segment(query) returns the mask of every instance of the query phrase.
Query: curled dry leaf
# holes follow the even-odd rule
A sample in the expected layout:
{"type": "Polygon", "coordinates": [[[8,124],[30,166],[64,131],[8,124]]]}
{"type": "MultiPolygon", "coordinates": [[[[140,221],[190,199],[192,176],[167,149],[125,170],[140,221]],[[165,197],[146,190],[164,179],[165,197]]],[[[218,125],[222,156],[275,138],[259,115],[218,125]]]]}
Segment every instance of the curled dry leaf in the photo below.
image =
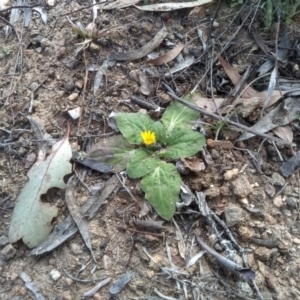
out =
{"type": "Polygon", "coordinates": [[[154,38],[147,43],[142,47],[136,50],[130,51],[126,53],[114,54],[110,55],[109,58],[115,60],[119,61],[136,60],[141,58],[145,56],[159,46],[163,41],[167,35],[168,33],[165,27],[163,27],[155,36],[154,38]]]}
{"type": "Polygon", "coordinates": [[[179,54],[184,47],[184,44],[180,43],[177,46],[170,51],[154,59],[149,60],[148,63],[150,63],[154,65],[162,65],[171,61],[179,54]]]}

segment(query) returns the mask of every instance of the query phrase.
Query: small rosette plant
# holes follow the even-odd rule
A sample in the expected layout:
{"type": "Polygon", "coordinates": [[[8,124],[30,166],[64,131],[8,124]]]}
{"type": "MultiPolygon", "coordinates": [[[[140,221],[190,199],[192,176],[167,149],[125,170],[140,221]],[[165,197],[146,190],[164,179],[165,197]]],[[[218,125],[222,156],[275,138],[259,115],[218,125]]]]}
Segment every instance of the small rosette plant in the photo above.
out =
{"type": "MultiPolygon", "coordinates": [[[[100,142],[87,154],[89,157],[112,166],[115,172],[120,172],[126,168],[129,178],[142,178],[140,186],[145,193],[146,198],[162,218],[169,220],[173,217],[179,196],[181,181],[180,175],[172,162],[180,157],[185,158],[196,154],[205,144],[205,137],[196,131],[193,131],[191,121],[195,121],[198,117],[198,113],[183,105],[176,102],[172,102],[165,111],[162,117],[161,121],[153,121],[148,115],[141,113],[121,113],[116,116],[116,123],[122,135],[111,137],[100,142]]],[[[185,97],[185,100],[192,101],[191,97],[185,97]]]]}

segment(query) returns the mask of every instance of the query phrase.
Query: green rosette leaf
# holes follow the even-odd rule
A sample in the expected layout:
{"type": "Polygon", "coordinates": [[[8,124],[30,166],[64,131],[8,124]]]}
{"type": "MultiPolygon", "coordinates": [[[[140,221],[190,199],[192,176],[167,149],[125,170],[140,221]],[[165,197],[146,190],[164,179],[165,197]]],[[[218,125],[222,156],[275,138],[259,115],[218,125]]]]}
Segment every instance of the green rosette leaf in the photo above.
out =
{"type": "Polygon", "coordinates": [[[93,148],[87,153],[87,157],[94,159],[97,161],[111,165],[116,173],[126,169],[127,164],[129,156],[135,152],[132,146],[121,134],[117,136],[109,137],[109,138],[101,140],[99,143],[95,144],[93,148]]]}
{"type": "Polygon", "coordinates": [[[159,158],[155,156],[151,156],[152,150],[150,153],[150,150],[146,149],[138,149],[133,153],[135,154],[131,155],[128,161],[127,170],[128,176],[131,178],[137,178],[142,177],[153,171],[160,163],[160,159],[159,158]]]}
{"type": "MultiPolygon", "coordinates": [[[[191,129],[192,125],[191,121],[196,121],[198,117],[199,113],[194,110],[193,110],[182,104],[175,101],[173,101],[166,109],[163,115],[161,120],[166,129],[167,133],[171,133],[172,132],[174,128],[178,128],[178,127],[186,129],[191,129]]],[[[192,98],[188,93],[187,95],[185,95],[183,99],[194,104],[196,104],[195,103],[192,98]]]]}
{"type": "Polygon", "coordinates": [[[198,132],[191,130],[185,130],[181,128],[174,128],[170,135],[167,138],[166,143],[167,145],[164,150],[160,151],[160,157],[167,159],[168,158],[173,159],[177,159],[180,157],[186,158],[195,154],[202,149],[205,144],[206,140],[204,136],[198,132]]]}
{"type": "Polygon", "coordinates": [[[141,136],[141,132],[150,130],[154,122],[149,116],[141,113],[121,113],[116,116],[116,122],[119,129],[122,134],[130,143],[139,145],[143,143],[142,137],[141,136]]]}
{"type": "Polygon", "coordinates": [[[142,179],[141,184],[141,188],[145,193],[146,198],[154,208],[159,215],[163,218],[167,220],[171,219],[175,213],[176,209],[176,203],[178,200],[181,182],[180,177],[175,166],[172,164],[161,162],[153,171],[153,172],[142,179]]]}
{"type": "Polygon", "coordinates": [[[167,138],[166,134],[166,130],[162,123],[158,121],[156,122],[154,122],[150,130],[154,132],[156,137],[157,143],[162,144],[160,145],[165,145],[167,138]]]}

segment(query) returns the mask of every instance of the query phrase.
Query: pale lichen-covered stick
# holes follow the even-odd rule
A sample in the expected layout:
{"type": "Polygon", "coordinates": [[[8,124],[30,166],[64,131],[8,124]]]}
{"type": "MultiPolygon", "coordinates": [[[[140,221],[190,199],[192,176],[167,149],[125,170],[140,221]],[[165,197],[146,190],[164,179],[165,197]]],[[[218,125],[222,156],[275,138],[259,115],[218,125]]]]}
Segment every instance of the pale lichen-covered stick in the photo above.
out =
{"type": "Polygon", "coordinates": [[[155,37],[143,46],[137,50],[129,51],[125,53],[113,54],[109,56],[109,58],[115,60],[119,61],[136,60],[141,58],[145,56],[149,53],[151,52],[160,45],[167,35],[168,33],[165,27],[165,25],[155,36],[155,37]]]}

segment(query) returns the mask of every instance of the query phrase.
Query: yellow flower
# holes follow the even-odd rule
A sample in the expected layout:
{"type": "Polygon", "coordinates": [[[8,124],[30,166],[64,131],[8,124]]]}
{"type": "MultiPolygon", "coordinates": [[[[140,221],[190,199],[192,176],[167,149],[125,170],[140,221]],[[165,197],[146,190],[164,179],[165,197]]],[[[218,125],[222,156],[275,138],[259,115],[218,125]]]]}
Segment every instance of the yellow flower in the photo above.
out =
{"type": "Polygon", "coordinates": [[[156,140],[155,133],[151,131],[143,131],[142,133],[141,131],[141,136],[143,140],[143,143],[146,145],[150,145],[156,142],[156,140]]]}

